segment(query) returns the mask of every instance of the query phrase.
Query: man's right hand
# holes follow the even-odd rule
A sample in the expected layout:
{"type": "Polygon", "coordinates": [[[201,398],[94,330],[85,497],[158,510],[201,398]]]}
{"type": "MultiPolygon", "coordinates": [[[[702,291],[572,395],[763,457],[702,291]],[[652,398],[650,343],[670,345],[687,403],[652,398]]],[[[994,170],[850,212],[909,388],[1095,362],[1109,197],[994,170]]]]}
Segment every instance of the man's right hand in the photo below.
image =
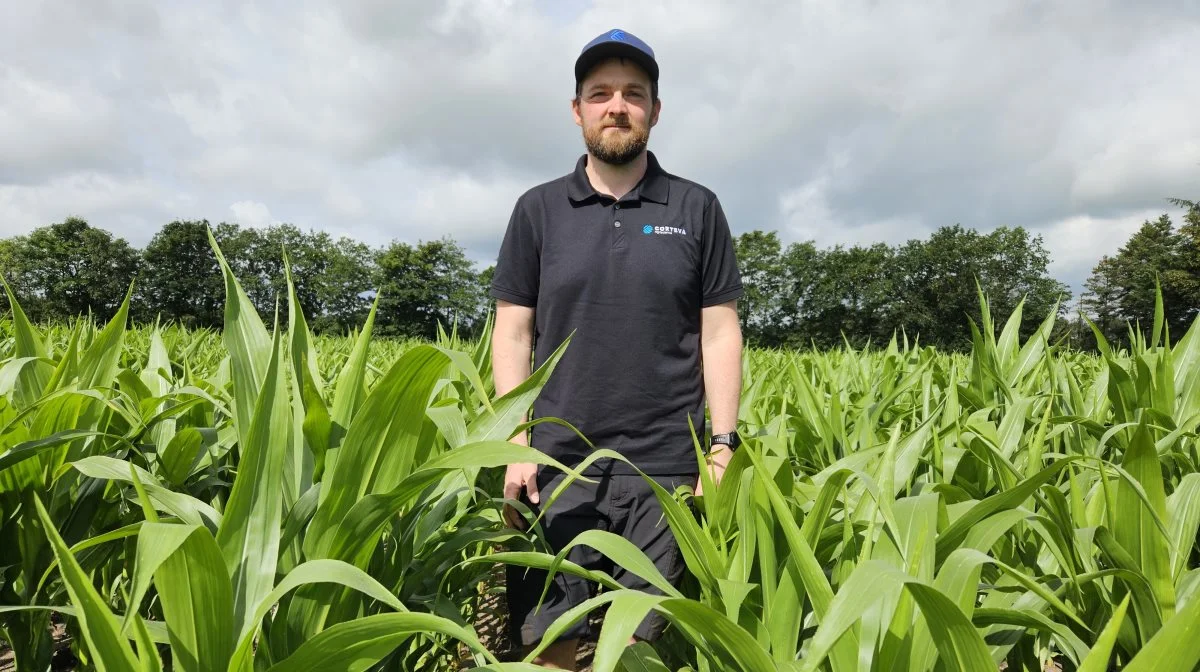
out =
{"type": "MultiPolygon", "coordinates": [[[[533,350],[534,308],[498,299],[492,341],[492,362],[493,378],[497,397],[505,395],[529,377],[533,350]]],[[[530,502],[537,505],[540,500],[536,481],[537,465],[530,463],[518,463],[508,465],[505,476],[503,498],[519,501],[522,487],[526,489],[530,502]]],[[[527,528],[526,520],[510,505],[505,503],[502,512],[506,525],[515,529],[523,530],[527,528]]],[[[521,431],[509,439],[512,443],[528,446],[527,431],[521,431]]]]}
{"type": "MultiPolygon", "coordinates": [[[[540,495],[537,482],[537,463],[515,463],[509,465],[506,470],[504,482],[504,498],[518,501],[523,487],[526,491],[529,501],[535,505],[540,503],[540,495]]],[[[512,528],[520,530],[527,530],[527,523],[518,511],[506,502],[504,506],[504,516],[506,524],[512,528]]]]}

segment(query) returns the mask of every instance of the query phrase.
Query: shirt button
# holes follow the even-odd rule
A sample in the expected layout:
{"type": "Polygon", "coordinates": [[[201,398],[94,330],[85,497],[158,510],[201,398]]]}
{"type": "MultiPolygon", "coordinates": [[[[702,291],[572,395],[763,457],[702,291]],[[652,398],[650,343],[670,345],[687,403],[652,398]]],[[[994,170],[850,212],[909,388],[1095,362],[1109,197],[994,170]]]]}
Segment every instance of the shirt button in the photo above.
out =
{"type": "Polygon", "coordinates": [[[614,206],[615,209],[619,209],[621,208],[621,204],[620,203],[616,203],[614,206]]]}
{"type": "Polygon", "coordinates": [[[621,222],[619,221],[615,221],[614,224],[614,226],[618,228],[621,227],[621,222]]]}

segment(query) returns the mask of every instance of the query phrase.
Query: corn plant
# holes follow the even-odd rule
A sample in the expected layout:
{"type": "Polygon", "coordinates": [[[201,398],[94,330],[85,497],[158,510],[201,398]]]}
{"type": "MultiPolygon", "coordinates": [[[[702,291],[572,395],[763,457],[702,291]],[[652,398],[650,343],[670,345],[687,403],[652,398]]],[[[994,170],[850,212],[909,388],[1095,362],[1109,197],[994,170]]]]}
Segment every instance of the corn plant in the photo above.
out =
{"type": "Polygon", "coordinates": [[[558,620],[544,641],[593,610],[607,608],[593,669],[832,670],[1044,669],[1052,662],[1064,669],[1193,669],[1200,657],[1193,640],[1200,626],[1197,532],[1200,525],[1196,434],[1200,326],[1173,346],[1162,341],[1158,319],[1150,342],[1136,340],[1133,353],[1113,353],[1102,340],[1100,358],[1061,353],[1049,341],[1052,315],[1022,344],[1017,337],[1020,306],[996,338],[985,298],[981,296],[982,323],[969,356],[951,356],[893,341],[882,352],[750,353],[740,416],[750,437],[717,488],[706,487],[698,518],[680,503],[688,494],[655,490],[687,561],[690,579],[681,590],[666,583],[646,557],[625,540],[597,530],[577,539],[652,582],[657,595],[623,589],[609,576],[574,566],[560,554],[508,553],[497,556],[504,561],[589,577],[601,589],[591,601],[558,620]],[[658,610],[674,625],[663,645],[627,647],[628,637],[648,610],[658,610]]]}
{"type": "MultiPolygon", "coordinates": [[[[682,586],[671,586],[628,540],[596,530],[576,538],[650,581],[656,591],[635,592],[546,548],[534,516],[529,534],[501,524],[498,475],[512,461],[550,464],[580,476],[536,450],[509,442],[569,341],[520,387],[499,398],[490,383],[489,339],[467,342],[453,328],[432,343],[373,339],[374,306],[361,330],[342,338],[310,334],[287,273],[288,323],[257,315],[213,241],[226,284],[225,322],[221,331],[128,325],[128,297],[109,324],[31,325],[9,291],[12,318],[0,326],[0,636],[12,644],[20,670],[49,667],[49,613],[63,614],[83,668],[119,670],[425,670],[455,666],[462,651],[479,669],[530,670],[536,650],[520,661],[500,662],[472,625],[473,606],[498,562],[574,573],[595,583],[596,596],[555,622],[539,650],[573,622],[604,610],[594,661],[595,670],[860,670],[1131,669],[1193,669],[1200,659],[1192,640],[1200,627],[1200,480],[1196,429],[1200,421],[1200,326],[1173,343],[1159,305],[1148,335],[1131,326],[1128,350],[1113,349],[1097,331],[1099,355],[1070,351],[1051,341],[1055,310],[1022,339],[1020,303],[999,330],[982,295],[970,353],[952,355],[897,337],[881,348],[747,352],[739,418],[745,440],[719,487],[708,481],[702,497],[654,488],[689,569],[682,586]],[[663,641],[628,646],[630,633],[651,609],[672,623],[663,641]]],[[[590,460],[622,455],[598,449],[590,460]]]]}
{"type": "MultiPolygon", "coordinates": [[[[292,290],[288,327],[265,328],[212,240],[226,280],[227,300],[220,361],[209,350],[201,370],[191,369],[191,358],[173,359],[158,329],[151,332],[142,362],[124,346],[129,296],[111,322],[76,356],[85,328],[81,322],[56,362],[13,298],[15,340],[5,415],[8,448],[0,459],[5,538],[15,539],[19,560],[6,575],[5,638],[17,644],[25,633],[45,631],[47,611],[69,614],[81,639],[76,654],[85,665],[104,669],[162,669],[164,659],[180,670],[310,669],[315,665],[354,670],[389,657],[396,668],[421,669],[466,644],[478,662],[497,662],[465,621],[463,609],[487,569],[466,572],[455,565],[462,557],[482,553],[513,534],[495,526],[492,502],[474,486],[481,471],[518,459],[564,466],[506,440],[557,361],[557,356],[515,391],[494,400],[479,374],[487,343],[470,352],[420,343],[406,349],[367,387],[367,355],[375,307],[332,386],[324,382],[316,349],[292,290]]],[[[22,669],[42,666],[48,649],[40,640],[17,649],[22,669]]]]}

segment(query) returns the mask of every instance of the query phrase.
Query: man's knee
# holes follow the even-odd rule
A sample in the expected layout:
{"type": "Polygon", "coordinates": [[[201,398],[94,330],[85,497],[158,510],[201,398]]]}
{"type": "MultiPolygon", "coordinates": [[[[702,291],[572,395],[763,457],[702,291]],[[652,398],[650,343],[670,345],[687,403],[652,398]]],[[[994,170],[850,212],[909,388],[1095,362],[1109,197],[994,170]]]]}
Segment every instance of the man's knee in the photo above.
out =
{"type": "MultiPolygon", "coordinates": [[[[533,660],[533,664],[552,669],[576,670],[578,638],[571,638],[557,641],[547,647],[533,660]]],[[[524,651],[526,658],[537,646],[525,646],[524,651]]]]}
{"type": "Polygon", "coordinates": [[[635,630],[630,643],[631,645],[638,641],[655,642],[661,638],[669,623],[667,619],[659,612],[655,610],[651,610],[635,630]]]}

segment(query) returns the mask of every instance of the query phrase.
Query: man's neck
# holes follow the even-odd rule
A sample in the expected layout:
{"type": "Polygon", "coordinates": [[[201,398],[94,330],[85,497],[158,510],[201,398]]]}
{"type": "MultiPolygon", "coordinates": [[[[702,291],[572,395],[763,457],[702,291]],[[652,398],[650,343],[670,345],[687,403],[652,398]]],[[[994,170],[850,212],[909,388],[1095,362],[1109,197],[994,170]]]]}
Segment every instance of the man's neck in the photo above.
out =
{"type": "Polygon", "coordinates": [[[599,161],[589,153],[586,169],[586,173],[591,184],[598,192],[609,195],[618,200],[630,191],[642,179],[648,167],[648,156],[645,151],[635,159],[626,165],[613,165],[599,161]]]}

